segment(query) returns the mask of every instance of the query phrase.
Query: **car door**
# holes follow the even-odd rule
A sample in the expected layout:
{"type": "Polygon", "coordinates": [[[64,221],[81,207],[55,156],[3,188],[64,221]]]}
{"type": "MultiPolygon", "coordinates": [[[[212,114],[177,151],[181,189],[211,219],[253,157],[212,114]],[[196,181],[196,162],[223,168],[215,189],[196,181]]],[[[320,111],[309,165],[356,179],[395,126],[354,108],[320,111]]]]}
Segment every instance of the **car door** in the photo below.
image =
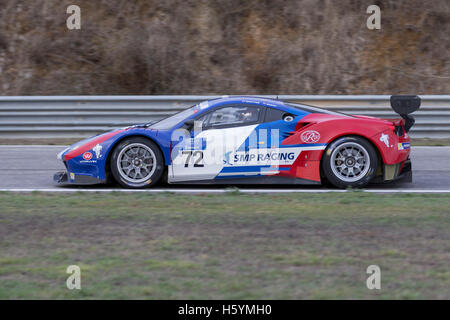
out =
{"type": "MultiPolygon", "coordinates": [[[[228,160],[216,177],[216,179],[230,179],[253,178],[265,176],[283,175],[289,171],[302,150],[296,146],[282,144],[283,140],[295,131],[296,125],[301,116],[285,110],[269,107],[264,107],[264,117],[259,125],[258,124],[241,145],[229,154],[228,160]]],[[[253,184],[258,181],[252,179],[253,184]]]]}
{"type": "Polygon", "coordinates": [[[230,163],[230,157],[236,150],[242,146],[254,130],[264,120],[264,111],[263,107],[250,105],[234,105],[228,106],[218,107],[198,117],[196,120],[202,123],[200,132],[194,132],[193,138],[184,142],[174,154],[169,175],[169,182],[204,181],[216,179],[226,165],[230,163]]]}

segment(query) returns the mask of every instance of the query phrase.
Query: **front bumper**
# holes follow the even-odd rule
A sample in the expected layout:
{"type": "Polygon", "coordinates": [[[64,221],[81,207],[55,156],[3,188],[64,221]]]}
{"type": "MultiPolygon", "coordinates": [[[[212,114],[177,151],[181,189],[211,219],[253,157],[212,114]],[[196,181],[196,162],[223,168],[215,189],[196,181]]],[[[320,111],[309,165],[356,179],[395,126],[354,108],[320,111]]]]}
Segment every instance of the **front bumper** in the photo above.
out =
{"type": "Polygon", "coordinates": [[[86,175],[77,175],[72,173],[69,175],[67,171],[62,171],[54,174],[53,180],[56,184],[61,185],[87,185],[102,184],[107,182],[104,180],[90,176],[86,175]]]}
{"type": "Polygon", "coordinates": [[[61,171],[63,172],[58,172],[54,174],[53,179],[54,182],[61,185],[62,184],[68,184],[68,175],[66,171],[61,171]]]}

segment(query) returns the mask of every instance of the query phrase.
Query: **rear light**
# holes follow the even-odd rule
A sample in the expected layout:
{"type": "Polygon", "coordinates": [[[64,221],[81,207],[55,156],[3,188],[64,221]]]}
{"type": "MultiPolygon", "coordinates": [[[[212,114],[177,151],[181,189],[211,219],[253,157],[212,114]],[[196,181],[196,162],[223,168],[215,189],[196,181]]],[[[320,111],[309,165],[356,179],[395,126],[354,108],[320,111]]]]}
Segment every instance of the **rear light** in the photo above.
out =
{"type": "Polygon", "coordinates": [[[395,134],[400,137],[404,135],[404,130],[403,126],[400,126],[396,125],[394,129],[395,134]]]}

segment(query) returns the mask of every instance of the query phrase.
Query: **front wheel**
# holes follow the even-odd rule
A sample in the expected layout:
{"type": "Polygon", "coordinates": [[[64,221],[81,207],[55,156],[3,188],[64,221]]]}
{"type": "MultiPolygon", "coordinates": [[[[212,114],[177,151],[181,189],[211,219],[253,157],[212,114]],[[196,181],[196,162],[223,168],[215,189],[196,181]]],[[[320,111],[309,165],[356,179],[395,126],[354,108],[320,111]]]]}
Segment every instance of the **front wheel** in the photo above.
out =
{"type": "Polygon", "coordinates": [[[378,157],[376,151],[369,142],[362,138],[349,136],[340,138],[330,144],[325,152],[322,161],[322,168],[326,178],[331,184],[339,188],[354,187],[361,188],[367,185],[374,177],[377,171],[378,163],[378,157]]]}
{"type": "Polygon", "coordinates": [[[139,137],[133,137],[121,141],[113,151],[110,162],[112,174],[117,182],[122,186],[128,188],[139,188],[150,187],[157,183],[160,179],[164,170],[164,164],[163,157],[157,146],[151,141],[147,139],[139,137]]]}

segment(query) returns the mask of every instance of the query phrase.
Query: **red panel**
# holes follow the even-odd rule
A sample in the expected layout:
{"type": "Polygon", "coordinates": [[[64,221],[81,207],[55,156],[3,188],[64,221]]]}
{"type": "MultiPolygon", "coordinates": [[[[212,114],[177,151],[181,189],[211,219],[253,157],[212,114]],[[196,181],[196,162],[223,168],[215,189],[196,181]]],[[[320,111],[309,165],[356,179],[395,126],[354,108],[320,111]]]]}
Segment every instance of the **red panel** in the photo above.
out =
{"type": "MultiPolygon", "coordinates": [[[[410,142],[409,136],[398,137],[394,132],[394,124],[402,124],[402,120],[387,120],[370,117],[355,116],[353,117],[336,115],[320,114],[309,114],[300,120],[298,126],[301,129],[293,133],[282,142],[282,145],[305,144],[301,136],[304,131],[309,130],[313,130],[320,134],[320,138],[314,143],[329,143],[342,136],[355,135],[361,136],[372,142],[378,149],[385,164],[395,164],[405,161],[408,157],[410,152],[409,149],[405,150],[398,150],[398,143],[405,142],[410,142]],[[380,139],[382,133],[389,135],[389,147],[380,139]],[[310,124],[303,128],[301,126],[302,122],[310,124]]],[[[321,158],[312,158],[318,160],[321,158]]]]}
{"type": "Polygon", "coordinates": [[[309,150],[305,151],[302,151],[298,157],[297,160],[314,161],[320,161],[323,153],[323,150],[309,150]]]}
{"type": "Polygon", "coordinates": [[[69,152],[64,156],[64,160],[67,161],[91,149],[96,145],[101,143],[122,132],[126,130],[117,130],[119,131],[114,131],[100,136],[88,142],[69,152]]]}
{"type": "Polygon", "coordinates": [[[316,181],[320,182],[320,161],[298,161],[293,169],[295,170],[295,176],[299,178],[316,181]]]}

